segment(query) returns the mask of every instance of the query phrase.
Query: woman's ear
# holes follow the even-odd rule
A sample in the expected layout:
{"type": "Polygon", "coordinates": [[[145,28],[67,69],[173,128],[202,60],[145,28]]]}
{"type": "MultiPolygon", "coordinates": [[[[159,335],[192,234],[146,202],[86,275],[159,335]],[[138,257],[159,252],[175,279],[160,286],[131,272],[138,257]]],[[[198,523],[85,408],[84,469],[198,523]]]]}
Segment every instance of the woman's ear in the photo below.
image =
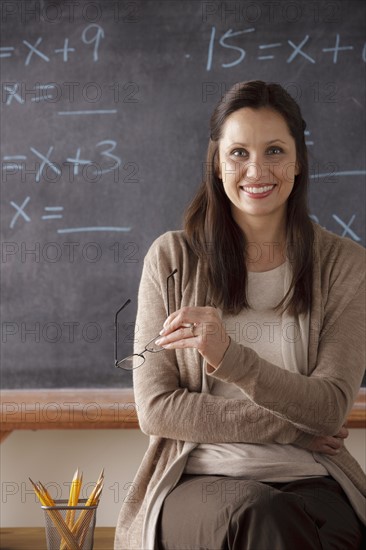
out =
{"type": "Polygon", "coordinates": [[[214,172],[216,177],[221,180],[222,179],[221,166],[219,156],[219,151],[217,151],[214,158],[214,172]]]}
{"type": "Polygon", "coordinates": [[[300,165],[298,161],[296,161],[295,166],[295,176],[298,176],[300,174],[301,170],[301,169],[300,165]]]}
{"type": "Polygon", "coordinates": [[[215,176],[219,179],[221,180],[222,179],[221,174],[221,170],[219,162],[215,162],[215,176]]]}

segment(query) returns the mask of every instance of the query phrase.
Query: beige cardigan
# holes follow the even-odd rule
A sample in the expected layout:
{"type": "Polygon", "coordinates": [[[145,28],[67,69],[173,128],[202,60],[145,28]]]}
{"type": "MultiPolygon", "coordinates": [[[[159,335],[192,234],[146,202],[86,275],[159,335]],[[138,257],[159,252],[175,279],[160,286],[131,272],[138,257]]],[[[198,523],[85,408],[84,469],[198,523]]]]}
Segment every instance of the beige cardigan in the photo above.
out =
{"type": "MultiPolygon", "coordinates": [[[[313,300],[310,318],[309,357],[309,371],[307,376],[279,368],[258,356],[256,352],[232,341],[220,366],[212,375],[219,379],[234,383],[243,391],[243,398],[238,411],[238,401],[205,393],[202,360],[196,349],[168,350],[154,354],[148,353],[144,366],[134,370],[134,392],[141,430],[150,436],[150,443],[119,516],[115,540],[115,549],[153,550],[157,516],[164,498],[178,480],[184,468],[188,454],[200,442],[237,442],[295,444],[306,448],[314,435],[333,435],[339,431],[353,405],[360,386],[365,366],[365,250],[351,240],[339,237],[314,224],[314,251],[313,300]]],[[[187,245],[182,230],[164,234],[154,242],[146,256],[140,286],[134,350],[141,351],[146,343],[159,333],[167,316],[166,291],[166,277],[175,269],[179,269],[170,287],[170,310],[174,311],[184,306],[211,305],[200,262],[194,258],[187,245]]],[[[342,485],[359,517],[365,522],[366,475],[345,447],[336,457],[312,453],[342,485]]]]}

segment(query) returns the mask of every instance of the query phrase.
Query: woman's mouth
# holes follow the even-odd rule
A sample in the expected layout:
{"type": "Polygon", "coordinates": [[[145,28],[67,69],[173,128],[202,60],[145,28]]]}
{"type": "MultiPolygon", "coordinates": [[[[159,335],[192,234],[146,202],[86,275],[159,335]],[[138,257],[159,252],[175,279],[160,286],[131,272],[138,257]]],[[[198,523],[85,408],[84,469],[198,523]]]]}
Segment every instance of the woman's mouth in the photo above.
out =
{"type": "Polygon", "coordinates": [[[244,192],[246,196],[257,199],[267,197],[273,190],[275,186],[275,184],[268,184],[266,185],[252,185],[240,186],[240,189],[244,192]]]}

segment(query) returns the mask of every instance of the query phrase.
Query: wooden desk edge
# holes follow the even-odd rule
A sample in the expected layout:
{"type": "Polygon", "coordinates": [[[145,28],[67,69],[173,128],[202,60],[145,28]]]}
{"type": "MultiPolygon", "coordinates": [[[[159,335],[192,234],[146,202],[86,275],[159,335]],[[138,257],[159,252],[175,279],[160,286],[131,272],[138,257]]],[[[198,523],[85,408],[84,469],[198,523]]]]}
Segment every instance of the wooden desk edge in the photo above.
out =
{"type": "Polygon", "coordinates": [[[1,441],[5,439],[10,432],[14,430],[66,429],[139,429],[137,417],[136,406],[132,389],[70,389],[46,390],[1,390],[0,395],[0,405],[1,441]]]}
{"type": "MultiPolygon", "coordinates": [[[[133,389],[83,389],[79,390],[65,389],[58,390],[4,390],[0,392],[0,420],[1,424],[0,441],[4,440],[9,433],[14,430],[65,429],[139,429],[133,389]]],[[[361,388],[354,405],[347,419],[347,428],[366,428],[366,388],[361,388]]]]}
{"type": "MultiPolygon", "coordinates": [[[[0,540],[1,548],[12,550],[28,550],[33,549],[42,550],[42,549],[46,550],[46,544],[45,527],[0,527],[0,540]]],[[[114,541],[115,527],[100,527],[96,526],[94,533],[94,550],[112,550],[114,541]]]]}

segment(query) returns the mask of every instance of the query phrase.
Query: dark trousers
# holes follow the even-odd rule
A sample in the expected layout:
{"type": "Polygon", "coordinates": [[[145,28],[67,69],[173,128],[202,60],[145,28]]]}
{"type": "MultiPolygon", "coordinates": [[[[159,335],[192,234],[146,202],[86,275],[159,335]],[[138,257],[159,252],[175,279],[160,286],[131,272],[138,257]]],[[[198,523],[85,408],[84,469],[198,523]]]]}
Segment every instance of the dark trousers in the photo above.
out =
{"type": "Polygon", "coordinates": [[[178,484],[166,498],[160,516],[157,535],[157,549],[162,550],[360,550],[362,542],[363,528],[340,485],[332,477],[308,478],[292,482],[278,483],[266,483],[229,477],[201,475],[183,475],[178,484]]]}

